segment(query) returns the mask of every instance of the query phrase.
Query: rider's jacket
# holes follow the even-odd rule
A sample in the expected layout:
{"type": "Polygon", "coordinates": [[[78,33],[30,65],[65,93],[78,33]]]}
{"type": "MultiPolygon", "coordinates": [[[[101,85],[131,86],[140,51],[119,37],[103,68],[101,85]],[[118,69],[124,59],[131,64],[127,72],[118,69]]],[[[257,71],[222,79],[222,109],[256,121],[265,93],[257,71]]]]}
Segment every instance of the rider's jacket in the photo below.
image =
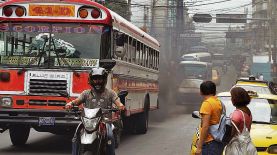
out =
{"type": "Polygon", "coordinates": [[[95,92],[93,89],[84,90],[79,97],[79,99],[84,105],[84,107],[92,109],[93,108],[101,108],[108,109],[112,108],[113,103],[118,99],[118,97],[116,93],[112,90],[105,88],[104,92],[100,94],[95,92]]]}

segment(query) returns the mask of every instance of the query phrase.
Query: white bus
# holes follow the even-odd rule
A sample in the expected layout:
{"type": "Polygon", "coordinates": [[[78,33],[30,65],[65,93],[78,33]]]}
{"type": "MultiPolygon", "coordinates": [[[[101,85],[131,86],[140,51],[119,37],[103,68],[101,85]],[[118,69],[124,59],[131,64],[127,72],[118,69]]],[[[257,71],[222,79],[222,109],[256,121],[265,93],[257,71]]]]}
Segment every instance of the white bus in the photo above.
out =
{"type": "Polygon", "coordinates": [[[178,89],[178,95],[177,95],[180,101],[185,100],[194,101],[198,101],[201,99],[199,91],[200,85],[203,81],[210,80],[212,80],[212,67],[211,63],[196,61],[181,61],[179,64],[179,69],[180,73],[179,77],[181,82],[178,89]]]}
{"type": "Polygon", "coordinates": [[[205,52],[200,52],[198,53],[193,53],[185,54],[180,58],[184,61],[199,61],[211,63],[212,59],[212,57],[211,53],[205,52]]]}

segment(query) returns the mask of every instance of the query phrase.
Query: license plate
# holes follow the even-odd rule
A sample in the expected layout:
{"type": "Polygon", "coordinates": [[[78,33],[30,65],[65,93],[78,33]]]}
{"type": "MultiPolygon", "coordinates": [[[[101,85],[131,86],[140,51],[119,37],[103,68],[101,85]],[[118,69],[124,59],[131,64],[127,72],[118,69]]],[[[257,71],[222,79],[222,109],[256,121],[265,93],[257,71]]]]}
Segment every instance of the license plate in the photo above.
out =
{"type": "Polygon", "coordinates": [[[55,122],[55,118],[53,117],[39,117],[39,126],[54,126],[55,122]]]}

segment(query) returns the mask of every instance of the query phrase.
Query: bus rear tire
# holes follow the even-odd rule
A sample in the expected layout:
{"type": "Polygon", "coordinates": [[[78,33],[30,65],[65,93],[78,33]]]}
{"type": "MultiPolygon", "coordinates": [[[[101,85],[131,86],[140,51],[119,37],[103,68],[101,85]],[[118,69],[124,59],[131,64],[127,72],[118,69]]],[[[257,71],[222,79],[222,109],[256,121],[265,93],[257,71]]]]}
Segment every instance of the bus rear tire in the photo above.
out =
{"type": "Polygon", "coordinates": [[[14,125],[9,128],[10,137],[11,141],[14,146],[19,146],[23,145],[27,142],[29,135],[30,131],[30,127],[25,125],[14,125]]]}

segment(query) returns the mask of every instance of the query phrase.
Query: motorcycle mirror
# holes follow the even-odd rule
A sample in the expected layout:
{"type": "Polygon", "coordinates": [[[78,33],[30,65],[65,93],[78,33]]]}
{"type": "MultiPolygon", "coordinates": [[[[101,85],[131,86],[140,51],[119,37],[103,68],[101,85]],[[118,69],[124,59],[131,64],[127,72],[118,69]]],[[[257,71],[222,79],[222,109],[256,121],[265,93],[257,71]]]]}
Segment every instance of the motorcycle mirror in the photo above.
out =
{"type": "Polygon", "coordinates": [[[200,114],[199,111],[193,111],[192,116],[194,118],[200,118],[200,114]]]}

